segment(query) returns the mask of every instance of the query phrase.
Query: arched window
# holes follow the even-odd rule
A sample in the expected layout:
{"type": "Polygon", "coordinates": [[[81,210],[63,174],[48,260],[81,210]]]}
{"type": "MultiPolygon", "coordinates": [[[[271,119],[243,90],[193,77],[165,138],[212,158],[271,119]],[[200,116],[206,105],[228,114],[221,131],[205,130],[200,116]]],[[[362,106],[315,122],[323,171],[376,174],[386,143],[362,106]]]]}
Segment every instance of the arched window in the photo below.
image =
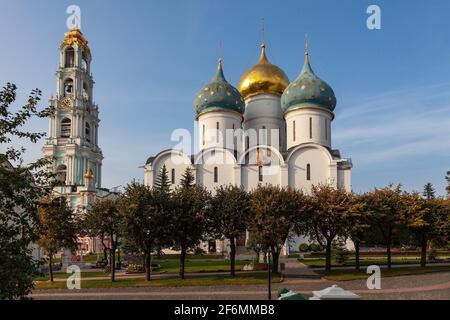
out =
{"type": "Polygon", "coordinates": [[[66,181],[67,172],[67,168],[66,165],[59,165],[56,170],[56,179],[60,182],[65,183],[66,181]]]}
{"type": "Polygon", "coordinates": [[[263,126],[262,129],[262,143],[263,145],[267,145],[267,133],[266,126],[263,126]]]}
{"type": "Polygon", "coordinates": [[[293,124],[293,140],[295,143],[296,137],[296,123],[294,119],[293,124]]]}
{"type": "Polygon", "coordinates": [[[91,142],[91,132],[89,123],[86,123],[85,128],[85,137],[88,142],[91,142]]]}
{"type": "Polygon", "coordinates": [[[205,126],[203,123],[202,132],[202,144],[205,145],[205,137],[206,131],[205,126]]]}
{"type": "Polygon", "coordinates": [[[175,169],[172,169],[171,172],[171,183],[174,184],[175,184],[175,177],[176,177],[175,173],[176,173],[175,169]]]}
{"type": "Polygon", "coordinates": [[[214,170],[214,183],[218,183],[218,167],[215,167],[214,170]]]}
{"type": "Polygon", "coordinates": [[[90,70],[89,69],[89,64],[87,56],[83,50],[82,57],[82,69],[86,71],[90,70]]]}
{"type": "Polygon", "coordinates": [[[311,165],[309,164],[307,164],[306,177],[307,181],[310,181],[311,179],[311,165]]]}
{"type": "Polygon", "coordinates": [[[64,118],[61,122],[61,138],[69,138],[71,135],[71,120],[68,118],[64,118]]]}
{"type": "Polygon", "coordinates": [[[68,97],[72,96],[73,92],[73,86],[74,88],[73,80],[69,78],[64,83],[64,97],[68,97]]]}
{"type": "Polygon", "coordinates": [[[216,124],[216,142],[219,143],[219,133],[220,125],[218,121],[216,124]]]}
{"type": "Polygon", "coordinates": [[[312,117],[310,117],[309,120],[309,124],[310,138],[311,139],[313,138],[312,127],[312,117]]]}
{"type": "Polygon", "coordinates": [[[70,67],[74,67],[75,65],[75,53],[74,48],[70,47],[65,52],[65,66],[66,68],[70,67]]]}
{"type": "Polygon", "coordinates": [[[85,100],[89,100],[89,91],[88,86],[86,82],[83,82],[83,89],[82,93],[83,97],[85,100]]]}

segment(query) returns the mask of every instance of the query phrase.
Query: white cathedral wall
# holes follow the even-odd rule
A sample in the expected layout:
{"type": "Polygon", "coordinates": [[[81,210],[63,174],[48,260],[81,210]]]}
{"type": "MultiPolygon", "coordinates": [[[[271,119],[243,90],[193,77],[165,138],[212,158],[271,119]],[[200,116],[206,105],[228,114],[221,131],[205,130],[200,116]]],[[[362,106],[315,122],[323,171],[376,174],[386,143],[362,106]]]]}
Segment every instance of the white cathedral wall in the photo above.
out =
{"type": "Polygon", "coordinates": [[[254,129],[256,132],[256,136],[250,139],[249,148],[258,144],[267,144],[272,146],[279,150],[284,151],[286,142],[285,139],[286,132],[285,123],[281,107],[280,96],[269,94],[260,94],[246,100],[246,108],[244,116],[244,130],[254,129]],[[273,136],[271,134],[271,130],[276,130],[277,134],[273,136]],[[264,128],[266,129],[266,133],[263,132],[264,128]]]}
{"type": "Polygon", "coordinates": [[[326,149],[320,148],[313,146],[306,146],[297,150],[290,156],[288,164],[289,166],[289,186],[309,192],[312,186],[323,183],[329,183],[332,177],[331,170],[332,165],[331,157],[326,149]],[[310,164],[311,171],[310,180],[307,180],[307,165],[310,164]]]}
{"type": "Polygon", "coordinates": [[[213,148],[214,149],[209,149],[198,155],[195,161],[196,171],[196,182],[205,186],[208,190],[212,191],[221,185],[237,184],[238,182],[235,178],[235,172],[236,160],[231,151],[225,149],[213,148]],[[217,182],[215,182],[215,168],[217,168],[217,182]]]}
{"type": "Polygon", "coordinates": [[[345,169],[343,170],[339,170],[337,171],[338,183],[338,187],[344,188],[346,191],[350,192],[352,191],[351,176],[351,170],[349,169],[345,169]]]}
{"type": "Polygon", "coordinates": [[[147,166],[145,176],[144,183],[152,188],[156,180],[164,165],[165,165],[168,172],[169,180],[171,182],[172,174],[172,170],[174,170],[175,176],[175,180],[172,186],[173,188],[179,184],[186,169],[186,168],[191,167],[190,161],[187,156],[178,151],[168,151],[161,154],[156,158],[151,166],[147,166]]]}
{"type": "Polygon", "coordinates": [[[303,143],[316,143],[331,148],[331,123],[333,119],[333,115],[332,113],[321,108],[311,107],[302,107],[302,108],[291,111],[285,114],[287,133],[286,137],[287,141],[287,149],[303,143]]]}
{"type": "Polygon", "coordinates": [[[226,142],[227,137],[226,130],[237,130],[241,128],[242,124],[242,115],[236,112],[222,111],[212,111],[200,115],[198,118],[199,139],[198,144],[200,150],[206,149],[212,147],[221,147],[232,146],[235,139],[226,142]],[[219,130],[217,130],[217,123],[219,126],[219,130]]]}

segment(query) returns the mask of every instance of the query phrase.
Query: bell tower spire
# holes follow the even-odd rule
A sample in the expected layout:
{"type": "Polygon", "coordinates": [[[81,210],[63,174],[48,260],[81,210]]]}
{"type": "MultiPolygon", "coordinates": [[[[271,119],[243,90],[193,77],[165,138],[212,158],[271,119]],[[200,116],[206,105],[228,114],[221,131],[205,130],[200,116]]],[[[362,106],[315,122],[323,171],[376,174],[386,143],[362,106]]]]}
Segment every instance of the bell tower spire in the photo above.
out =
{"type": "Polygon", "coordinates": [[[53,170],[63,186],[71,186],[74,190],[78,186],[86,186],[88,182],[85,177],[86,171],[91,170],[94,178],[93,184],[98,188],[101,184],[102,152],[98,145],[98,137],[99,117],[98,106],[94,103],[93,96],[94,81],[90,69],[92,58],[91,52],[87,40],[79,29],[73,28],[66,33],[64,38],[60,45],[59,64],[56,74],[56,96],[50,99],[50,104],[55,110],[49,121],[49,129],[47,142],[43,149],[45,158],[53,159],[53,170]]]}

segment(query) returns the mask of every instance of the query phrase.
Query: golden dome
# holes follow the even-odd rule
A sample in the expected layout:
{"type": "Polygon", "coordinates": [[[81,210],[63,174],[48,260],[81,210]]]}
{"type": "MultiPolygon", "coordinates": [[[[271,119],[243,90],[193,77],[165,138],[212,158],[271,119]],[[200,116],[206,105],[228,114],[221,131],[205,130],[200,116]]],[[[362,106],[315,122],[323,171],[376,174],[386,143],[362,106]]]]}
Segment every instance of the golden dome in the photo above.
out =
{"type": "Polygon", "coordinates": [[[283,70],[269,62],[266,56],[265,49],[266,47],[264,43],[261,47],[261,55],[258,64],[247,70],[241,77],[238,88],[244,100],[256,95],[266,93],[275,94],[281,96],[286,88],[289,84],[288,78],[283,70]]]}

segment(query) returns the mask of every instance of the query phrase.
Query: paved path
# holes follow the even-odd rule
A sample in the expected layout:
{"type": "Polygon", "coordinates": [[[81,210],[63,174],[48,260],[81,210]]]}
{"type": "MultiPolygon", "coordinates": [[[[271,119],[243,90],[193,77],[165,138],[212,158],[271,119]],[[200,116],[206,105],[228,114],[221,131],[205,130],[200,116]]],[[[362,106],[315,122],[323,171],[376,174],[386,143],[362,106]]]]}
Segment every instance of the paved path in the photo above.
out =
{"type": "MultiPolygon", "coordinates": [[[[103,289],[84,289],[79,291],[57,290],[35,290],[31,297],[35,299],[74,299],[78,300],[89,299],[107,300],[124,299],[148,299],[213,300],[217,299],[224,300],[232,299],[237,300],[267,300],[267,285],[243,285],[241,286],[220,286],[165,288],[125,288],[103,289]]],[[[382,278],[382,290],[368,290],[366,286],[366,280],[357,280],[336,283],[344,289],[350,290],[360,295],[365,299],[443,299],[450,300],[450,272],[439,273],[409,276],[382,278]]],[[[297,292],[309,295],[316,290],[320,290],[335,284],[334,282],[322,279],[310,269],[295,261],[286,260],[286,277],[284,282],[280,284],[274,284],[272,296],[276,298],[276,293],[279,288],[285,287],[297,292]]]]}

